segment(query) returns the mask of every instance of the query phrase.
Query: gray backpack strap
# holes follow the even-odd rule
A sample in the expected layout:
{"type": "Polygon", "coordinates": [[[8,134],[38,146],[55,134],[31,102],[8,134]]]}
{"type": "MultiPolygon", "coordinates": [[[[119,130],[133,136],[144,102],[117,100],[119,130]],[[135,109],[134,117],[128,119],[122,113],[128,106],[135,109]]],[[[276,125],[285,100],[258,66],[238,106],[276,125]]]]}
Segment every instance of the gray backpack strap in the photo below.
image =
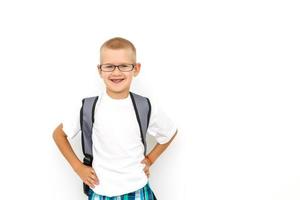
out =
{"type": "Polygon", "coordinates": [[[141,138],[144,145],[144,153],[146,156],[147,146],[146,139],[146,135],[150,119],[151,111],[151,105],[149,99],[145,97],[138,95],[134,93],[130,92],[130,95],[132,100],[136,115],[138,123],[140,128],[141,138]]]}
{"type": "MultiPolygon", "coordinates": [[[[80,112],[80,123],[82,135],[81,141],[82,143],[82,148],[84,156],[83,162],[85,165],[92,166],[93,157],[92,146],[92,131],[94,119],[94,112],[97,100],[98,100],[98,96],[93,97],[85,98],[82,101],[82,106],[80,112]]],[[[83,188],[85,195],[89,195],[90,190],[89,186],[84,183],[83,184],[83,188]]]]}
{"type": "Polygon", "coordinates": [[[82,105],[80,113],[80,123],[82,135],[82,148],[84,156],[84,164],[91,166],[93,158],[92,145],[92,131],[94,119],[94,112],[97,100],[98,100],[98,95],[94,97],[84,98],[82,101],[82,105]]]}

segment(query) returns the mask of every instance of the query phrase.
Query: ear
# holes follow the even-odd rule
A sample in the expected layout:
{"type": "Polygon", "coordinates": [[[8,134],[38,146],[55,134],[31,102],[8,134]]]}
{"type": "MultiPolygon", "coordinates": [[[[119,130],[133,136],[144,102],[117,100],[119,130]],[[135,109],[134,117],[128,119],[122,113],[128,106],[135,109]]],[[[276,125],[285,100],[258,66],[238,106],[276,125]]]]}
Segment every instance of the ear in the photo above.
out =
{"type": "Polygon", "coordinates": [[[139,73],[141,68],[141,64],[140,63],[136,63],[135,65],[134,72],[134,76],[137,76],[139,73]]]}

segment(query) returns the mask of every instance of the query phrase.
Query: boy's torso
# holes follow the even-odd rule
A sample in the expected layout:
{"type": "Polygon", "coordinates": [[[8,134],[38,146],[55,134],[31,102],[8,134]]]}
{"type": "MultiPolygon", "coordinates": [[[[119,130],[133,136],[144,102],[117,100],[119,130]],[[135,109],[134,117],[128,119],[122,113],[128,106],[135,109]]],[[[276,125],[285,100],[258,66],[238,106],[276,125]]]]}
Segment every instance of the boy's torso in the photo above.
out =
{"type": "Polygon", "coordinates": [[[144,166],[141,162],[144,157],[144,147],[141,140],[139,127],[131,100],[129,96],[125,99],[117,100],[110,97],[104,92],[99,98],[95,108],[95,118],[92,137],[93,141],[93,154],[94,158],[93,162],[93,166],[101,183],[93,189],[96,193],[107,196],[114,196],[134,191],[144,186],[147,182],[147,178],[143,170],[144,166]]]}

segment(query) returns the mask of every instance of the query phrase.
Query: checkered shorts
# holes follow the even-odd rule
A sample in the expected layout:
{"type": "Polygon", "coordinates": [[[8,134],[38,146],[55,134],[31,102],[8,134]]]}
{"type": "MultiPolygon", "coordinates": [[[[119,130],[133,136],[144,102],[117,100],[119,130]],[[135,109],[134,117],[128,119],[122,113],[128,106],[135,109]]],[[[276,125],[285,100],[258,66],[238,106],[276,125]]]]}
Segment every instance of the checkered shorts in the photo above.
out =
{"type": "Polygon", "coordinates": [[[156,200],[156,198],[148,183],[144,186],[144,187],[134,192],[133,192],[119,196],[109,197],[99,195],[95,193],[91,190],[90,191],[89,195],[88,200],[156,200]]]}

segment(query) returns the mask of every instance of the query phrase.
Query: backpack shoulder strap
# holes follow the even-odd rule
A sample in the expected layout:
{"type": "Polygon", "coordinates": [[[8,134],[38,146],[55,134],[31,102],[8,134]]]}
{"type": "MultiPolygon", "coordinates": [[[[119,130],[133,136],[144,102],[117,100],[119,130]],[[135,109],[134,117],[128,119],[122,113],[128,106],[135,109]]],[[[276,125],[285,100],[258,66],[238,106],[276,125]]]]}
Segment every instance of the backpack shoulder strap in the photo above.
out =
{"type": "Polygon", "coordinates": [[[82,99],[82,105],[80,113],[80,123],[81,129],[82,135],[81,133],[82,138],[81,138],[83,154],[84,154],[84,164],[89,165],[93,164],[92,163],[93,158],[92,145],[92,131],[94,119],[94,112],[97,100],[98,100],[98,96],[93,96],[95,97],[90,97],[82,99]]]}
{"type": "Polygon", "coordinates": [[[146,139],[146,135],[149,124],[151,113],[151,104],[149,99],[147,98],[134,93],[130,92],[131,100],[132,100],[136,115],[140,130],[142,141],[144,145],[144,153],[146,156],[147,146],[146,139]]]}

